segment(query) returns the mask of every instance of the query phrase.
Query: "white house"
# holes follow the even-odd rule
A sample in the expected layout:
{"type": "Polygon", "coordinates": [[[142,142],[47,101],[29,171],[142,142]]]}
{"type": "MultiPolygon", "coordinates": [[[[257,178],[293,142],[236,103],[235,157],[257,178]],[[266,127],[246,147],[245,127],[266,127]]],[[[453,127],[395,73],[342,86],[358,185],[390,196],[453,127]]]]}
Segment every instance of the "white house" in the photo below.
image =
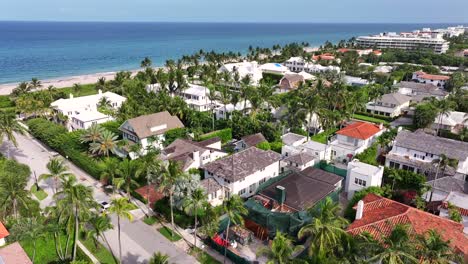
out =
{"type": "Polygon", "coordinates": [[[202,167],[205,172],[205,179],[211,178],[215,179],[218,183],[224,187],[225,193],[224,197],[229,197],[230,194],[237,194],[244,198],[254,195],[257,190],[258,186],[270,178],[278,176],[280,171],[280,165],[281,155],[272,151],[265,151],[255,147],[251,147],[244,150],[222,158],[207,164],[202,167]]]}
{"type": "Polygon", "coordinates": [[[364,86],[369,84],[369,81],[365,79],[358,77],[348,76],[344,76],[344,80],[347,85],[353,86],[357,86],[359,87],[364,86]]]}
{"type": "Polygon", "coordinates": [[[460,192],[450,192],[448,196],[444,199],[440,208],[439,209],[440,211],[439,216],[450,219],[448,209],[448,205],[449,203],[455,207],[460,213],[462,217],[462,223],[464,227],[463,233],[464,232],[467,236],[468,234],[468,194],[460,192]]]}
{"type": "Polygon", "coordinates": [[[336,161],[343,162],[351,161],[355,155],[361,153],[370,146],[376,139],[379,136],[386,130],[382,124],[378,125],[371,123],[363,122],[359,121],[351,124],[347,126],[336,132],[336,137],[330,144],[332,150],[331,153],[331,159],[336,161]]]}
{"type": "Polygon", "coordinates": [[[182,139],[177,139],[161,151],[161,160],[171,160],[179,162],[183,170],[187,172],[191,169],[197,169],[208,163],[216,160],[227,155],[227,153],[221,150],[221,139],[217,137],[198,142],[182,139]]]}
{"type": "Polygon", "coordinates": [[[207,178],[201,181],[200,182],[200,186],[204,189],[207,196],[207,200],[211,205],[215,207],[216,206],[222,205],[226,193],[225,192],[224,186],[218,183],[218,181],[213,178],[207,178]]]}
{"type": "Polygon", "coordinates": [[[265,73],[270,73],[274,74],[283,75],[289,72],[289,68],[279,63],[267,63],[262,65],[261,64],[260,69],[265,73]]]}
{"type": "Polygon", "coordinates": [[[209,91],[207,87],[202,86],[193,84],[189,84],[189,86],[187,89],[183,90],[181,95],[188,106],[192,109],[196,111],[203,112],[208,111],[212,109],[212,107],[218,107],[217,102],[211,102],[209,98],[209,91]]]}
{"type": "Polygon", "coordinates": [[[432,84],[438,87],[445,87],[446,82],[451,78],[449,76],[428,74],[422,71],[417,71],[419,72],[414,72],[411,79],[420,83],[432,84]]]}
{"type": "Polygon", "coordinates": [[[183,128],[184,126],[177,116],[172,116],[169,112],[165,111],[163,112],[140,116],[126,121],[118,128],[122,133],[122,138],[131,142],[141,144],[141,148],[144,150],[151,145],[162,150],[162,144],[165,139],[164,133],[172,129],[179,128],[183,128]]]}
{"type": "Polygon", "coordinates": [[[394,93],[390,94],[386,94],[379,98],[375,101],[376,102],[372,101],[366,104],[366,108],[368,113],[372,113],[391,117],[395,117],[399,116],[404,113],[404,110],[408,109],[411,101],[411,97],[398,93],[394,93]]]}
{"type": "Polygon", "coordinates": [[[229,114],[233,112],[234,111],[248,111],[248,110],[251,106],[250,102],[248,101],[247,100],[244,108],[244,102],[241,102],[237,103],[234,107],[234,105],[230,103],[225,106],[222,104],[218,103],[218,107],[215,109],[215,113],[216,119],[225,119],[229,117],[229,114]]]}
{"type": "Polygon", "coordinates": [[[72,94],[70,94],[70,98],[66,99],[62,98],[51,103],[51,106],[56,113],[60,113],[63,115],[68,117],[67,128],[71,131],[79,129],[86,129],[95,124],[100,124],[114,119],[109,115],[99,112],[98,107],[99,103],[105,98],[112,109],[117,110],[126,100],[126,98],[111,92],[102,93],[100,89],[97,94],[79,97],[74,98],[72,94]]]}
{"type": "Polygon", "coordinates": [[[397,84],[396,83],[395,88],[398,89],[398,93],[405,95],[410,96],[412,102],[420,102],[424,99],[428,97],[434,97],[440,99],[445,98],[449,93],[438,87],[429,83],[405,82],[401,82],[397,84]]]}
{"type": "Polygon", "coordinates": [[[282,136],[282,140],[284,144],[282,148],[282,156],[287,157],[295,155],[299,153],[307,153],[310,155],[314,156],[316,161],[324,160],[329,161],[331,153],[331,148],[324,144],[318,142],[312,141],[307,141],[307,137],[292,133],[288,133],[282,136]]]}
{"type": "Polygon", "coordinates": [[[446,115],[439,114],[435,119],[432,125],[433,130],[434,129],[438,129],[440,126],[440,129],[447,130],[455,134],[459,133],[461,129],[466,128],[468,127],[468,114],[464,112],[451,111],[446,115]]]}
{"type": "MultiPolygon", "coordinates": [[[[433,175],[436,170],[436,164],[432,161],[440,159],[442,153],[449,158],[454,159],[458,161],[458,165],[454,173],[458,173],[462,175],[468,175],[468,143],[435,136],[428,134],[421,130],[414,132],[404,130],[400,130],[394,141],[392,149],[386,156],[386,166],[392,168],[402,169],[424,174],[433,175]]],[[[448,173],[449,169],[445,172],[448,173]]]]}
{"type": "Polygon", "coordinates": [[[347,168],[347,173],[345,187],[345,192],[346,190],[348,200],[352,198],[356,192],[371,186],[375,186],[380,187],[382,183],[382,179],[384,170],[384,166],[375,166],[364,163],[356,159],[355,159],[348,163],[347,168]]]}
{"type": "Polygon", "coordinates": [[[305,61],[302,57],[291,57],[291,58],[287,60],[284,64],[290,71],[295,72],[301,72],[303,71],[309,73],[321,73],[329,71],[334,71],[339,73],[341,69],[337,66],[323,66],[319,64],[310,63],[305,61]]]}
{"type": "Polygon", "coordinates": [[[262,71],[258,65],[259,64],[255,61],[250,62],[246,61],[241,62],[225,64],[224,65],[220,67],[219,72],[228,72],[232,74],[232,75],[237,74],[239,75],[240,79],[241,79],[247,76],[250,76],[252,84],[254,85],[258,85],[259,81],[263,78],[262,71]]]}

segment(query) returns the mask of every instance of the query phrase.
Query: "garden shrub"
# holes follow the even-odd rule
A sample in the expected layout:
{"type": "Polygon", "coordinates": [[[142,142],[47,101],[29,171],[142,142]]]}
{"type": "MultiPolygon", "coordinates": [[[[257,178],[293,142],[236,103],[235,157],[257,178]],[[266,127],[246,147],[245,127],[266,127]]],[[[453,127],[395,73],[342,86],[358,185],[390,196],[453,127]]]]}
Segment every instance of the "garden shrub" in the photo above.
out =
{"type": "Polygon", "coordinates": [[[270,150],[271,148],[270,143],[266,141],[264,141],[259,143],[255,146],[258,148],[264,150],[270,150]]]}
{"type": "Polygon", "coordinates": [[[278,141],[270,143],[271,150],[277,152],[277,153],[281,153],[282,148],[283,144],[281,141],[278,141]]]}
{"type": "Polygon", "coordinates": [[[176,129],[172,129],[165,132],[164,135],[165,140],[164,141],[164,146],[168,146],[169,145],[177,139],[186,139],[188,136],[188,130],[185,128],[174,128],[176,129]]]}
{"type": "Polygon", "coordinates": [[[202,141],[216,137],[219,137],[221,140],[223,144],[231,140],[232,140],[232,130],[231,128],[227,128],[225,129],[214,131],[210,133],[202,135],[199,137],[199,141],[202,141]]]}
{"type": "MultiPolygon", "coordinates": [[[[174,206],[173,212],[174,216],[174,220],[175,224],[176,224],[182,228],[187,228],[193,225],[194,223],[194,218],[191,216],[186,215],[184,212],[179,210],[174,206]]],[[[154,204],[154,211],[163,215],[166,220],[170,222],[171,216],[170,210],[169,199],[165,198],[158,201],[154,204]]]]}

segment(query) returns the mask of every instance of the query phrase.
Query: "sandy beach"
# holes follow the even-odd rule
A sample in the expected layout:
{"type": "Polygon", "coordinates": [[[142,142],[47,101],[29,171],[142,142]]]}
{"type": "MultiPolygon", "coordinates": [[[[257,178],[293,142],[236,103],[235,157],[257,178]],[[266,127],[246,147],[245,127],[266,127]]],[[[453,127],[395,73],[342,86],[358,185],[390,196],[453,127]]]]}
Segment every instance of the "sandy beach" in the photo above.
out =
{"type": "MultiPolygon", "coordinates": [[[[116,72],[101,72],[103,73],[98,73],[81,75],[65,77],[50,79],[40,80],[43,86],[41,89],[47,89],[48,86],[52,85],[57,88],[71,87],[76,83],[81,84],[85,84],[96,83],[100,77],[106,77],[106,81],[113,80],[116,72]]],[[[0,95],[7,95],[11,93],[13,89],[17,87],[19,83],[10,83],[6,84],[0,84],[0,95]]],[[[135,74],[140,70],[133,70],[131,74],[135,74]]]]}

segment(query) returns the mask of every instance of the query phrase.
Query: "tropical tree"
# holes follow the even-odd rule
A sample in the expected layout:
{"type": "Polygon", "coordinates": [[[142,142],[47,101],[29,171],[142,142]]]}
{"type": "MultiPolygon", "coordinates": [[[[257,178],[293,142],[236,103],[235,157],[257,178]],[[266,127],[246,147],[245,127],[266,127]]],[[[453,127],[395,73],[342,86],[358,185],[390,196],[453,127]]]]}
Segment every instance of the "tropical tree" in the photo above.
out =
{"type": "Polygon", "coordinates": [[[32,261],[34,264],[36,253],[37,245],[37,241],[42,238],[47,234],[47,230],[44,224],[44,219],[36,217],[30,218],[22,218],[15,222],[10,231],[11,233],[9,239],[16,241],[24,240],[28,241],[32,241],[33,245],[33,250],[32,261]]]}
{"type": "Polygon", "coordinates": [[[101,180],[112,184],[112,190],[113,194],[115,194],[116,184],[114,180],[117,175],[119,163],[117,159],[107,157],[104,161],[100,176],[101,180]]]}
{"type": "Polygon", "coordinates": [[[80,84],[76,83],[74,83],[72,87],[72,88],[75,93],[79,93],[81,91],[82,87],[80,84]]]}
{"type": "Polygon", "coordinates": [[[441,128],[443,118],[448,116],[450,113],[455,107],[456,106],[454,102],[447,100],[440,100],[434,99],[430,101],[438,110],[438,118],[437,135],[439,135],[440,128],[441,128]]]}
{"type": "MultiPolygon", "coordinates": [[[[18,146],[17,139],[16,141],[15,133],[22,134],[24,134],[25,129],[20,124],[16,119],[14,113],[12,112],[0,111],[0,144],[2,144],[4,138],[5,138],[9,141],[16,147],[18,146]]],[[[9,148],[8,150],[8,156],[9,154],[9,148]]]]}
{"type": "Polygon", "coordinates": [[[102,135],[105,130],[104,128],[97,124],[94,124],[90,127],[89,127],[81,137],[80,139],[82,143],[90,143],[88,142],[94,143],[102,139],[102,135]]]}
{"type": "Polygon", "coordinates": [[[144,68],[151,67],[152,63],[152,61],[149,57],[145,57],[141,62],[140,64],[141,68],[144,68]]]}
{"type": "Polygon", "coordinates": [[[169,256],[160,252],[156,252],[156,254],[155,252],[149,261],[149,264],[169,264],[169,256]]]}
{"type": "Polygon", "coordinates": [[[106,86],[106,78],[104,77],[100,77],[96,83],[96,88],[97,90],[104,89],[106,86]]]}
{"type": "Polygon", "coordinates": [[[19,218],[19,208],[28,208],[28,204],[30,200],[30,193],[26,189],[30,172],[29,168],[25,165],[19,164],[12,160],[6,160],[0,164],[0,214],[4,217],[10,215],[17,219],[19,218]]]}
{"type": "MultiPolygon", "coordinates": [[[[150,173],[154,175],[154,177],[159,185],[158,190],[164,192],[166,196],[170,196],[169,197],[171,216],[171,221],[172,229],[175,230],[174,217],[173,218],[174,196],[175,189],[177,184],[181,179],[189,177],[182,171],[179,163],[175,161],[170,160],[169,162],[165,164],[159,169],[154,167],[150,168],[150,173]]],[[[173,237],[174,232],[170,233],[173,237]]]]}
{"type": "Polygon", "coordinates": [[[72,232],[68,233],[68,239],[73,236],[73,243],[72,260],[76,260],[77,248],[77,241],[79,237],[79,233],[80,227],[86,220],[90,218],[92,208],[97,208],[97,203],[94,201],[92,188],[78,183],[74,175],[70,175],[62,180],[62,190],[58,192],[54,195],[59,212],[59,217],[66,223],[73,223],[72,232]]]}
{"type": "Polygon", "coordinates": [[[13,89],[12,94],[15,96],[19,96],[27,93],[31,91],[32,88],[30,84],[26,82],[20,82],[17,87],[13,89]]]}
{"type": "MultiPolygon", "coordinates": [[[[231,224],[238,225],[243,225],[244,221],[243,216],[244,216],[248,214],[248,210],[244,207],[244,204],[240,196],[234,194],[229,197],[229,198],[224,200],[223,203],[223,210],[228,220],[228,223],[226,229],[226,238],[229,242],[229,229],[231,224]]],[[[226,262],[227,250],[227,245],[224,250],[224,263],[226,262]]]]}
{"type": "Polygon", "coordinates": [[[91,153],[100,155],[104,155],[108,157],[111,152],[114,153],[116,152],[118,141],[117,142],[118,136],[111,132],[107,130],[104,130],[101,135],[101,138],[96,142],[91,143],[90,145],[90,149],[91,153]]]}
{"type": "Polygon", "coordinates": [[[42,87],[42,85],[41,81],[36,78],[32,78],[30,83],[30,87],[33,89],[37,89],[42,87]]]}
{"type": "Polygon", "coordinates": [[[130,202],[131,194],[131,187],[134,186],[138,186],[138,184],[135,180],[135,178],[138,178],[141,173],[141,169],[139,169],[137,162],[133,160],[125,159],[120,163],[117,171],[116,172],[119,177],[114,179],[117,188],[121,188],[123,185],[125,189],[127,194],[127,198],[130,202]]]}
{"type": "Polygon", "coordinates": [[[432,162],[436,167],[436,171],[434,180],[432,182],[431,194],[430,195],[429,202],[431,202],[432,201],[433,191],[437,180],[439,175],[439,172],[442,171],[442,176],[445,176],[445,172],[447,167],[456,167],[458,163],[458,160],[449,158],[449,157],[442,153],[438,159],[434,159],[432,162]]]}
{"type": "Polygon", "coordinates": [[[373,257],[369,258],[367,262],[371,263],[394,264],[407,263],[418,263],[418,259],[414,257],[415,250],[414,243],[412,242],[408,233],[408,226],[402,225],[397,225],[392,231],[389,236],[383,238],[383,244],[373,257]]]}
{"type": "Polygon", "coordinates": [[[59,179],[63,179],[71,174],[67,172],[68,168],[64,163],[63,159],[57,157],[55,158],[50,159],[46,166],[49,172],[48,174],[44,174],[40,175],[39,180],[42,180],[53,179],[54,183],[54,193],[57,193],[57,188],[59,181],[59,179]]]}
{"type": "Polygon", "coordinates": [[[184,201],[183,205],[186,213],[194,216],[194,246],[197,247],[196,243],[197,241],[197,235],[198,217],[206,205],[207,203],[207,195],[206,195],[204,190],[200,188],[196,188],[184,201]]]}
{"type": "Polygon", "coordinates": [[[263,255],[267,257],[268,261],[267,264],[284,264],[292,262],[293,255],[303,250],[305,248],[302,246],[297,246],[293,245],[292,241],[285,235],[278,231],[277,231],[275,236],[270,247],[263,247],[258,250],[256,254],[259,256],[263,255]]]}
{"type": "Polygon", "coordinates": [[[456,263],[462,263],[461,256],[455,252],[450,245],[450,242],[443,240],[441,236],[437,231],[433,230],[428,230],[426,233],[417,237],[417,255],[421,262],[419,263],[430,264],[446,264],[455,262],[456,263]]]}
{"type": "Polygon", "coordinates": [[[451,203],[448,203],[448,210],[449,218],[454,221],[459,223],[463,222],[463,218],[459,210],[456,206],[451,203]]]}
{"type": "Polygon", "coordinates": [[[117,217],[118,230],[119,252],[119,261],[121,264],[122,258],[121,234],[121,219],[123,218],[127,219],[130,221],[134,220],[133,219],[133,215],[129,212],[133,209],[132,208],[131,204],[129,203],[127,199],[122,197],[123,198],[118,198],[112,199],[110,208],[108,210],[109,213],[114,213],[117,217]]]}

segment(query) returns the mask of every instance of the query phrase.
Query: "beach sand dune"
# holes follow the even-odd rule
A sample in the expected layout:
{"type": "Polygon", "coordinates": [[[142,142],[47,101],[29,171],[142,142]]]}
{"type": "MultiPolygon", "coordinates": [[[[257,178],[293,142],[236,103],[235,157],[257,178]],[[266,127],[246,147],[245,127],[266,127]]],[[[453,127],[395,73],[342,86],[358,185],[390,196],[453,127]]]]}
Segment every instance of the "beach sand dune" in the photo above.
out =
{"type": "MultiPolygon", "coordinates": [[[[98,73],[81,75],[65,77],[51,79],[41,80],[42,85],[41,89],[47,89],[48,86],[52,85],[57,88],[72,87],[75,83],[80,84],[87,84],[96,83],[100,77],[105,77],[106,81],[113,80],[115,76],[116,72],[101,72],[103,73],[98,73]]],[[[0,84],[0,95],[7,95],[12,93],[13,89],[17,87],[19,83],[11,83],[7,84],[0,84]]],[[[136,74],[139,70],[132,70],[132,75],[136,74]]]]}

